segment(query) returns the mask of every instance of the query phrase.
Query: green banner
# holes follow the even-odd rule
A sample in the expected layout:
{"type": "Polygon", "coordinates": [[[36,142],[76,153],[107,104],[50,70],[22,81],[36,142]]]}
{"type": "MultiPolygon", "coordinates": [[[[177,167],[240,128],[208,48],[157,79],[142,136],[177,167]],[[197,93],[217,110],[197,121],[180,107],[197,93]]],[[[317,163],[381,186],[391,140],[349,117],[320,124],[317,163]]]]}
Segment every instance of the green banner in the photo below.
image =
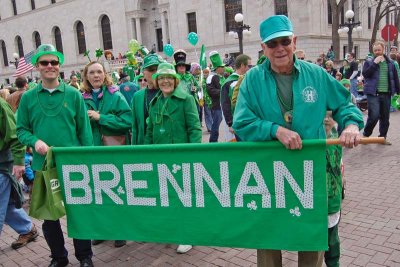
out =
{"type": "Polygon", "coordinates": [[[316,141],[303,141],[302,151],[287,150],[279,142],[193,144],[109,147],[54,148],[59,179],[64,194],[69,236],[74,238],[108,240],[127,240],[210,246],[281,249],[289,250],[318,251],[327,249],[327,210],[325,140],[316,141]]]}

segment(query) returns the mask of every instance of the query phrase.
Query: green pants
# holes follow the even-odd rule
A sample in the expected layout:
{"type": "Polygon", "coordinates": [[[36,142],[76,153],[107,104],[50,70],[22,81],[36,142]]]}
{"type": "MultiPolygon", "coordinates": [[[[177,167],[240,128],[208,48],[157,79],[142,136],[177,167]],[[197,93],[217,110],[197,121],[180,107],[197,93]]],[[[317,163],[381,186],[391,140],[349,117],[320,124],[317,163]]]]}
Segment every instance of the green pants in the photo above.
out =
{"type": "Polygon", "coordinates": [[[339,267],[340,253],[340,241],[338,231],[338,225],[340,224],[336,224],[333,228],[328,228],[328,251],[326,251],[324,256],[325,258],[325,263],[327,267],[339,267]]]}

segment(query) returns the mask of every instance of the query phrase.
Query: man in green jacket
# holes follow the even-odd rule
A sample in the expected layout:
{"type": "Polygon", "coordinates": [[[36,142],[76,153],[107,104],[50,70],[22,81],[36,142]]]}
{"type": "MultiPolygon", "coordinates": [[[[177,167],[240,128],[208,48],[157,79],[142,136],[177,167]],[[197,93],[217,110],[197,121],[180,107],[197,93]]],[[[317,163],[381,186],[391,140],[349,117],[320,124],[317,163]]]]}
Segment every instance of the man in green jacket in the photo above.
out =
{"type": "MultiPolygon", "coordinates": [[[[38,84],[35,88],[28,90],[22,97],[17,114],[17,134],[21,143],[34,148],[33,153],[32,170],[41,170],[41,168],[46,154],[50,146],[60,147],[81,146],[89,146],[93,145],[93,139],[88,116],[82,96],[80,92],[74,88],[62,82],[59,78],[60,65],[64,63],[64,56],[59,52],[50,44],[43,44],[38,47],[36,54],[32,58],[32,63],[40,74],[42,82],[38,84]]],[[[52,260],[50,266],[54,267],[67,266],[69,262],[68,259],[68,253],[64,245],[64,238],[59,219],[55,221],[45,220],[42,228],[47,243],[50,248],[52,260]]],[[[75,254],[82,266],[93,266],[92,259],[91,241],[74,239],[75,254]]]]}
{"type": "Polygon", "coordinates": [[[154,98],[160,89],[155,87],[155,82],[152,78],[152,76],[157,70],[158,65],[164,61],[159,55],[155,54],[148,54],[143,60],[143,73],[144,77],[147,81],[147,88],[137,91],[134,95],[132,99],[131,105],[133,121],[132,122],[132,145],[144,144],[146,127],[147,129],[146,120],[150,114],[148,113],[151,100],[154,98]]]}
{"type": "Polygon", "coordinates": [[[17,191],[18,182],[15,178],[20,179],[25,169],[24,162],[25,146],[18,141],[16,133],[16,126],[14,114],[11,108],[6,101],[0,98],[0,179],[0,237],[4,223],[6,223],[19,234],[19,238],[11,244],[12,248],[17,249],[36,239],[38,233],[35,226],[22,207],[21,195],[17,191]]]}
{"type": "MultiPolygon", "coordinates": [[[[317,66],[297,59],[293,54],[296,48],[296,38],[293,33],[292,24],[286,16],[276,15],[268,18],[260,24],[261,46],[267,59],[261,64],[248,71],[241,85],[234,115],[233,128],[242,141],[264,141],[279,140],[287,149],[296,150],[302,149],[302,139],[327,139],[323,122],[327,110],[332,110],[333,118],[343,130],[340,137],[341,145],[350,148],[358,145],[360,138],[359,130],[363,127],[362,113],[350,102],[350,93],[336,81],[333,77],[317,66]]],[[[282,256],[280,250],[258,250],[257,256],[258,266],[282,266],[282,256]]],[[[322,266],[323,258],[323,251],[299,251],[299,266],[322,266]]]]}

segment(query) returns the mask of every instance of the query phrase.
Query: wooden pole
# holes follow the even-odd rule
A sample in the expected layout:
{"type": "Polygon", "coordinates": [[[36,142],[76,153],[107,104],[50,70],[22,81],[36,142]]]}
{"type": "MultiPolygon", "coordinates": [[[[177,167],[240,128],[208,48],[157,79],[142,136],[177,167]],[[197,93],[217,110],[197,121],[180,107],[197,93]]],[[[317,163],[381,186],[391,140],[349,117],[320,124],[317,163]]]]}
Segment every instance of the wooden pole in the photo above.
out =
{"type": "MultiPolygon", "coordinates": [[[[371,137],[367,138],[361,138],[359,143],[362,144],[382,144],[385,142],[385,138],[383,137],[371,137]]],[[[326,142],[327,145],[340,145],[340,139],[327,139],[326,142]]]]}

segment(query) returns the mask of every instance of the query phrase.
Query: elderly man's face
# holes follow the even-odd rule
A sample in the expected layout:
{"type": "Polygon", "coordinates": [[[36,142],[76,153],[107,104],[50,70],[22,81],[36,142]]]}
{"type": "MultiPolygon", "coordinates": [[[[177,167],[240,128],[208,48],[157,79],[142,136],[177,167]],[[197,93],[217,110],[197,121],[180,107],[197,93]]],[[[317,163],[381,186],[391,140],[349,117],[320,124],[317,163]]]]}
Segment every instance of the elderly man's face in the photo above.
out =
{"type": "Polygon", "coordinates": [[[293,58],[293,54],[296,48],[295,41],[296,43],[296,38],[293,36],[286,37],[281,37],[273,39],[265,43],[261,44],[264,54],[269,60],[271,62],[271,66],[274,71],[282,74],[291,72],[294,64],[293,58]]]}

